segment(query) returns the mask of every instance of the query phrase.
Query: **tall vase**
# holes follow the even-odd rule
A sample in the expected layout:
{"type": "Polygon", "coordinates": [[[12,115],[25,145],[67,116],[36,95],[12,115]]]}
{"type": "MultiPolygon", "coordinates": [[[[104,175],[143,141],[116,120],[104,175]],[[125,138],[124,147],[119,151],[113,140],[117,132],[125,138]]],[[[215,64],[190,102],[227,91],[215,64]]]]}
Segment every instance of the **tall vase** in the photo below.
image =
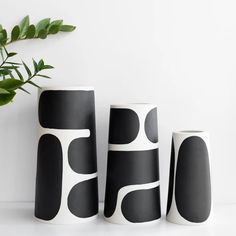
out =
{"type": "Polygon", "coordinates": [[[111,106],[110,115],[109,141],[106,188],[105,201],[105,207],[104,211],[105,219],[112,223],[123,224],[129,224],[155,222],[161,217],[160,204],[159,172],[158,149],[157,122],[157,110],[155,105],[149,104],[130,104],[126,105],[115,105],[111,106]]]}
{"type": "Polygon", "coordinates": [[[191,225],[203,223],[209,218],[211,210],[211,191],[210,168],[209,138],[208,133],[200,131],[183,131],[179,132],[173,132],[172,145],[169,181],[169,188],[167,208],[167,220],[173,223],[191,225]]]}
{"type": "Polygon", "coordinates": [[[35,217],[44,222],[59,224],[67,224],[87,221],[95,218],[98,212],[97,164],[96,159],[96,141],[95,116],[94,89],[89,87],[69,87],[63,88],[55,87],[39,89],[39,103],[38,107],[39,125],[39,136],[36,183],[35,217]]]}

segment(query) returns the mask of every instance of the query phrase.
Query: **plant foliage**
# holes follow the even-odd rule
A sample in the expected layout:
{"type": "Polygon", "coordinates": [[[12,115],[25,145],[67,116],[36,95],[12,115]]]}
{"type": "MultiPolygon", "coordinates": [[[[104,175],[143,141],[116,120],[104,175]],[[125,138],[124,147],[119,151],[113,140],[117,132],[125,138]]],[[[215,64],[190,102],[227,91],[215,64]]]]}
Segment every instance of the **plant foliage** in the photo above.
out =
{"type": "Polygon", "coordinates": [[[17,53],[15,52],[10,52],[6,49],[7,45],[20,40],[37,39],[45,39],[51,34],[56,34],[61,31],[62,32],[70,32],[74,31],[76,27],[71,25],[64,25],[62,20],[57,20],[51,21],[50,17],[41,20],[35,25],[30,23],[29,16],[25,16],[22,20],[19,25],[14,26],[10,34],[0,23],[0,54],[2,61],[0,61],[0,106],[8,104],[12,101],[16,94],[16,90],[21,90],[27,93],[30,93],[23,87],[26,83],[36,87],[41,87],[32,80],[38,77],[50,79],[50,77],[42,73],[46,70],[54,68],[52,66],[44,63],[43,58],[37,62],[33,58],[32,63],[33,70],[30,65],[29,67],[24,61],[20,62],[13,60],[17,53]],[[22,73],[23,69],[25,71],[22,73]]]}

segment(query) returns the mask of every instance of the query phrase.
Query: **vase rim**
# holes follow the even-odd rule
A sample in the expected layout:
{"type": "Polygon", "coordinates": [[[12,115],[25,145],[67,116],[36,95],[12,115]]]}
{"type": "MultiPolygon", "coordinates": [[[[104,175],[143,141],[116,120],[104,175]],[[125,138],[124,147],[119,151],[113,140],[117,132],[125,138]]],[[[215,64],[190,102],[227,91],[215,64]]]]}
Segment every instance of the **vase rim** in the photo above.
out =
{"type": "Polygon", "coordinates": [[[156,107],[156,105],[151,103],[125,103],[127,104],[123,103],[125,104],[112,104],[111,103],[110,108],[123,108],[138,107],[144,107],[146,106],[150,107],[154,107],[152,108],[156,107]]]}
{"type": "Polygon", "coordinates": [[[39,87],[39,91],[52,90],[71,90],[71,91],[75,90],[90,91],[94,91],[94,87],[90,86],[81,86],[77,85],[79,86],[44,86],[40,88],[39,87]]]}
{"type": "Polygon", "coordinates": [[[207,131],[199,130],[181,130],[179,131],[175,131],[172,133],[177,134],[192,134],[197,133],[198,134],[203,133],[207,133],[207,131]]]}

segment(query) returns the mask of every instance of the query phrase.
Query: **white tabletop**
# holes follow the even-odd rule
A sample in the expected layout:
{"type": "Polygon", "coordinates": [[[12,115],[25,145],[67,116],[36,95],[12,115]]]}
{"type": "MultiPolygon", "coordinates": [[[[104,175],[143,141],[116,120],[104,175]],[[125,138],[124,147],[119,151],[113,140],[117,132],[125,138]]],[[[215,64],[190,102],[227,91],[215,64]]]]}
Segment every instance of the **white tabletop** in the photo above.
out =
{"type": "MultiPolygon", "coordinates": [[[[172,224],[167,222],[163,216],[160,222],[155,224],[142,226],[138,225],[116,225],[104,221],[101,210],[98,219],[92,222],[73,225],[54,225],[41,223],[34,219],[33,214],[33,203],[2,203],[0,205],[0,235],[3,236],[59,236],[93,236],[91,235],[100,236],[123,236],[127,235],[132,236],[137,236],[141,235],[146,236],[173,236],[204,236],[208,235],[213,236],[217,235],[222,236],[232,236],[236,235],[236,204],[222,204],[214,206],[214,214],[212,218],[212,221],[207,224],[200,226],[185,226],[172,224]]],[[[103,208],[102,203],[99,208],[103,208]]]]}

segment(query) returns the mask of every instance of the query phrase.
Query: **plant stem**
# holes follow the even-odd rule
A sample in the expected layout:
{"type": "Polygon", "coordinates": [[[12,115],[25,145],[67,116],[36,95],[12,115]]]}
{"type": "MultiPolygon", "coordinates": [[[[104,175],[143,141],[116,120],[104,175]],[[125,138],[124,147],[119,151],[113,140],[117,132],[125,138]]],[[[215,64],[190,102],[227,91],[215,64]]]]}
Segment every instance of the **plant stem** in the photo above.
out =
{"type": "Polygon", "coordinates": [[[0,65],[0,68],[5,64],[8,58],[8,55],[2,62],[0,65]]]}

